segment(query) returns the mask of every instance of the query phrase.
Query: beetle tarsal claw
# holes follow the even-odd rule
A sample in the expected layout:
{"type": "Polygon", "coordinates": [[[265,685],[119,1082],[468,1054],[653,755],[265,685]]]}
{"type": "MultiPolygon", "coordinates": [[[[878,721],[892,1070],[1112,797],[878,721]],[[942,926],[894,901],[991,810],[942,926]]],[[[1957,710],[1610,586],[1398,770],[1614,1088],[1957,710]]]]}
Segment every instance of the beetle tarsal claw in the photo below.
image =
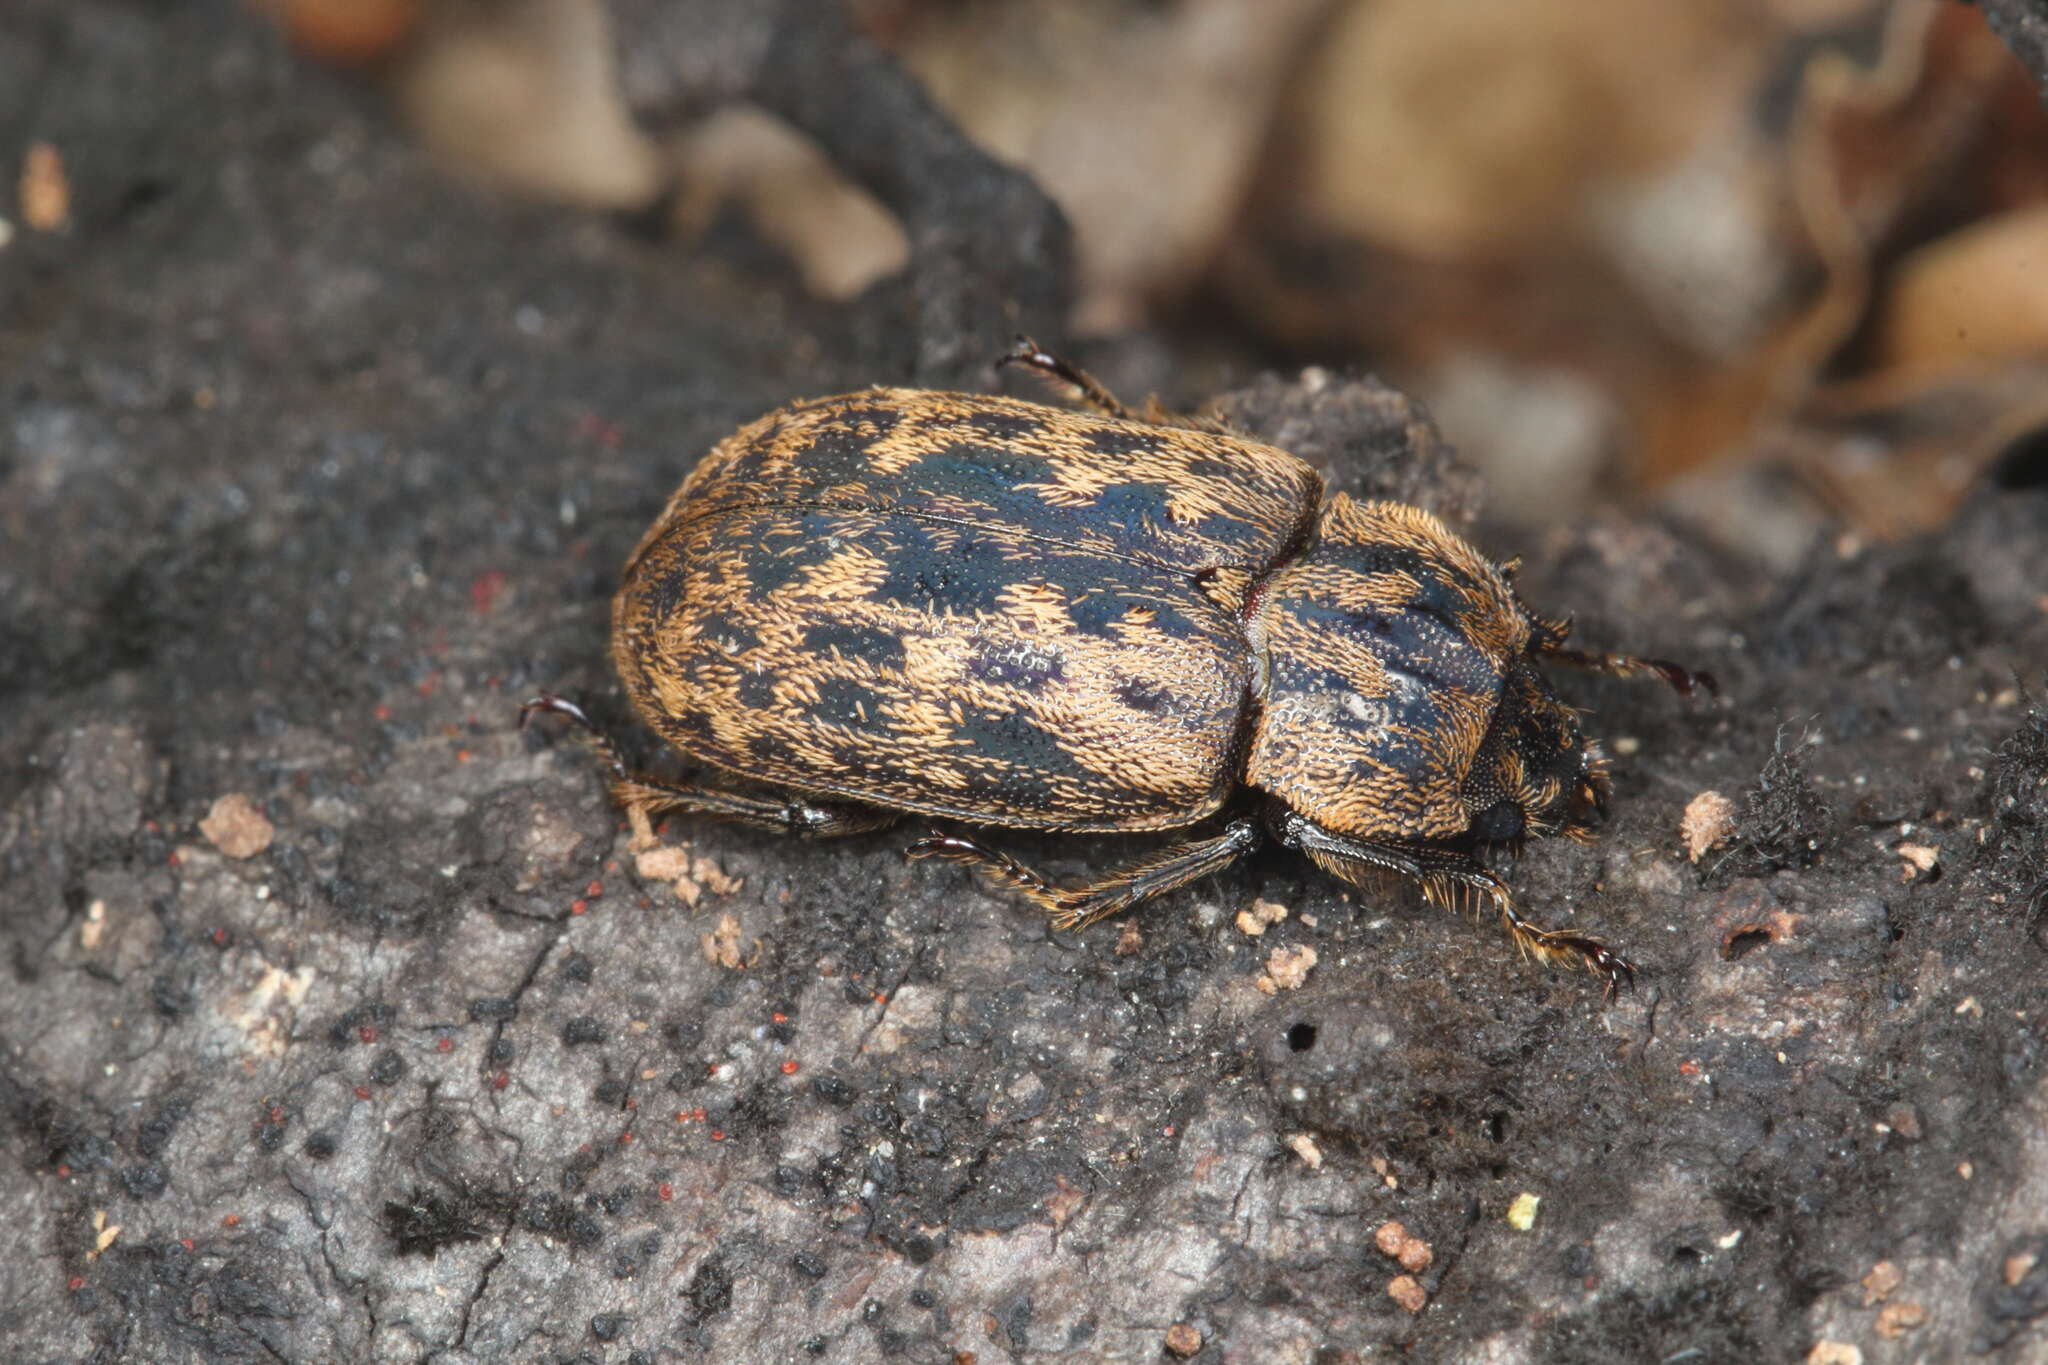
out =
{"type": "Polygon", "coordinates": [[[1125,907],[1131,897],[1100,894],[1096,888],[1061,888],[1007,854],[961,836],[937,834],[914,841],[905,851],[910,859],[939,859],[974,867],[984,880],[1019,894],[1050,916],[1052,927],[1062,931],[1077,929],[1125,907]]]}
{"type": "Polygon", "coordinates": [[[1609,1001],[1616,999],[1622,990],[1633,987],[1635,971],[1630,963],[1595,937],[1570,931],[1542,929],[1522,919],[1511,910],[1503,909],[1502,915],[1511,935],[1525,953],[1548,965],[1580,968],[1601,975],[1605,981],[1605,993],[1609,1001]]]}
{"type": "Polygon", "coordinates": [[[1001,886],[1021,893],[1048,910],[1059,910],[1059,895],[1038,873],[1004,853],[963,836],[934,832],[912,842],[905,850],[906,856],[914,860],[937,859],[974,867],[987,879],[1001,886]]]}
{"type": "Polygon", "coordinates": [[[519,725],[522,730],[528,725],[535,713],[545,711],[566,716],[592,734],[599,733],[598,728],[585,711],[574,703],[548,692],[542,691],[523,703],[519,712],[519,725]]]}
{"type": "MultiPolygon", "coordinates": [[[[589,743],[598,749],[620,784],[630,782],[622,755],[615,743],[590,717],[579,705],[544,690],[531,698],[520,707],[518,726],[523,731],[536,713],[547,712],[567,717],[585,732],[589,743]]],[[[624,804],[624,798],[617,798],[624,804]]]]}
{"type": "Polygon", "coordinates": [[[1026,334],[1019,333],[1014,336],[1011,348],[996,362],[999,368],[1007,365],[1020,364],[1049,369],[1060,364],[1056,358],[1043,351],[1035,341],[1026,334]]]}

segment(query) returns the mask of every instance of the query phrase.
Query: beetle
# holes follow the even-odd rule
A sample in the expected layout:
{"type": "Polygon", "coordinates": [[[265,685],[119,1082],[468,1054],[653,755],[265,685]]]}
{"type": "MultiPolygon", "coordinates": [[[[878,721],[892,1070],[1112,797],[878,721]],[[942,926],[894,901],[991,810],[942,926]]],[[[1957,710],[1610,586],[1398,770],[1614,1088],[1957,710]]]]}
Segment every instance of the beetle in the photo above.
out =
{"type": "Polygon", "coordinates": [[[578,706],[544,693],[522,710],[560,712],[590,729],[610,758],[614,800],[647,816],[676,809],[819,838],[878,830],[912,813],[974,825],[1075,833],[1184,832],[1172,845],[1082,884],[1059,884],[965,831],[932,832],[907,852],[971,865],[1074,928],[1221,870],[1270,837],[1349,883],[1389,874],[1418,881],[1432,901],[1488,901],[1525,953],[1603,972],[1610,996],[1633,976],[1629,963],[1593,936],[1529,922],[1482,855],[1542,835],[1587,839],[1609,791],[1602,758],[1538,667],[1544,661],[1664,679],[1684,695],[1713,681],[1665,660],[1568,649],[1569,622],[1532,613],[1516,594],[1511,574],[1418,507],[1329,495],[1308,463],[1207,420],[1128,410],[1091,377],[1022,339],[1005,358],[1070,387],[1092,412],[994,396],[883,388],[788,405],[728,436],[689,474],[628,559],[613,605],[612,658],[634,712],[701,772],[678,782],[634,772],[578,706]]]}

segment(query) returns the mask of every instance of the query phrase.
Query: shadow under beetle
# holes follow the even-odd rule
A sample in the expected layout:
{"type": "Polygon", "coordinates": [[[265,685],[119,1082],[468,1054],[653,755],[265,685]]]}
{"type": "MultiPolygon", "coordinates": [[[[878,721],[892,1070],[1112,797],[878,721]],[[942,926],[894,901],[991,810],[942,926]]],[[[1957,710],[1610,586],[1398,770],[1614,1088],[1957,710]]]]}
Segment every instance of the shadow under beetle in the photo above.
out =
{"type": "MultiPolygon", "coordinates": [[[[1422,509],[1331,495],[1307,463],[1206,420],[1128,411],[1094,380],[1022,339],[1006,358],[1073,387],[1093,414],[1000,397],[886,388],[788,405],[727,437],[688,476],[628,560],[613,608],[612,658],[635,712],[673,747],[715,775],[677,783],[630,771],[604,736],[615,800],[648,816],[676,809],[822,838],[877,830],[912,812],[986,826],[1088,833],[1211,828],[1083,885],[1060,885],[963,832],[932,833],[908,852],[969,864],[1074,928],[1220,870],[1271,836],[1349,883],[1389,873],[1419,881],[1432,902],[1488,901],[1526,953],[1603,972],[1610,995],[1633,976],[1629,963],[1592,936],[1528,922],[1479,852],[1554,833],[1585,841],[1608,793],[1602,758],[1537,668],[1542,659],[1623,675],[1657,674],[1685,695],[1713,680],[1665,661],[1566,648],[1569,623],[1530,612],[1498,566],[1422,509]]],[[[597,732],[579,707],[544,693],[522,711],[554,710],[597,732]]]]}

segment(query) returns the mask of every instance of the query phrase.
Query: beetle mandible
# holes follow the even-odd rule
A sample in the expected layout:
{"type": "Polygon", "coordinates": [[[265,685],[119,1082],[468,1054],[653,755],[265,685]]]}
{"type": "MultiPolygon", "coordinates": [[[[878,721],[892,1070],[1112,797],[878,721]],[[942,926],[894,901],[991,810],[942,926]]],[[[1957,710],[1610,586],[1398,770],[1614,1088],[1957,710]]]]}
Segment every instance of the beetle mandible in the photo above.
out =
{"type": "MultiPolygon", "coordinates": [[[[1500,567],[1420,508],[1324,493],[1311,465],[1206,420],[1128,411],[1091,377],[1022,339],[1005,358],[1072,387],[1093,413],[1006,398],[886,388],[788,405],[727,437],[694,468],[629,558],[613,606],[612,658],[635,713],[708,775],[680,783],[630,771],[604,735],[617,802],[648,815],[678,809],[821,838],[877,830],[911,812],[985,826],[1087,833],[1189,830],[1184,840],[1089,882],[1062,886],[964,832],[931,833],[908,852],[970,864],[1074,928],[1229,866],[1270,836],[1349,883],[1388,873],[1418,881],[1432,901],[1488,900],[1526,953],[1603,972],[1610,995],[1633,975],[1628,962],[1591,935],[1530,923],[1480,854],[1539,835],[1587,839],[1608,791],[1601,757],[1537,666],[1543,659],[1623,675],[1659,675],[1684,695],[1713,680],[1667,661],[1567,648],[1568,623],[1529,611],[1500,567]]],[[[598,733],[574,704],[543,693],[524,709],[561,712],[598,733]]]]}

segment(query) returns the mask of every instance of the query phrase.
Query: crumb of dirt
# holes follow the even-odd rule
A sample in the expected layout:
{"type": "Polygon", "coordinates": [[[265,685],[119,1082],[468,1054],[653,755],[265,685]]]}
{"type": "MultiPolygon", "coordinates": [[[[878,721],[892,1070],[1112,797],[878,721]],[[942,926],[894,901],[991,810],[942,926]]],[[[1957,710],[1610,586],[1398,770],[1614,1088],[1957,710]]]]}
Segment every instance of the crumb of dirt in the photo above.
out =
{"type": "Polygon", "coordinates": [[[1238,913],[1235,922],[1240,931],[1248,936],[1257,937],[1263,935],[1268,927],[1285,919],[1291,913],[1285,905],[1258,898],[1249,909],[1238,913]]]}
{"type": "Polygon", "coordinates": [[[1311,945],[1277,947],[1268,958],[1265,971],[1253,983],[1263,993],[1271,995],[1281,990],[1295,990],[1303,985],[1310,970],[1316,965],[1318,954],[1311,945]]]}
{"type": "Polygon", "coordinates": [[[1377,1228],[1374,1235],[1375,1245],[1379,1251],[1400,1263],[1404,1270],[1416,1274],[1427,1268],[1433,1261],[1433,1250],[1427,1242],[1412,1235],[1399,1221],[1390,1221],[1377,1228]]]}
{"type": "Polygon", "coordinates": [[[761,944],[758,939],[754,942],[752,956],[742,954],[740,947],[741,938],[739,921],[731,914],[723,914],[711,932],[700,935],[700,946],[706,960],[729,969],[740,970],[748,966],[751,960],[759,958],[761,944]]]}
{"type": "Polygon", "coordinates": [[[1875,1263],[1860,1282],[1864,1290],[1864,1307],[1872,1306],[1885,1300],[1903,1283],[1903,1275],[1896,1263],[1886,1260],[1875,1263]]]}
{"type": "Polygon", "coordinates": [[[1201,1350],[1204,1340],[1202,1333],[1191,1325],[1177,1322],[1168,1328],[1165,1337],[1165,1349],[1176,1357],[1184,1359],[1194,1356],[1201,1350]]]}
{"type": "Polygon", "coordinates": [[[79,931],[79,941],[81,948],[89,952],[97,949],[104,939],[106,928],[106,908],[104,900],[94,899],[88,906],[79,931]]]}
{"type": "Polygon", "coordinates": [[[1680,834],[1691,862],[1697,864],[1705,853],[1725,843],[1736,830],[1736,809],[1734,803],[1717,791],[1707,790],[1696,795],[1687,806],[1681,819],[1680,834]]]}
{"type": "Polygon", "coordinates": [[[104,1209],[94,1211],[92,1222],[95,1233],[94,1244],[86,1253],[87,1262],[96,1261],[118,1238],[123,1230],[122,1225],[109,1223],[104,1209]]]}
{"type": "Polygon", "coordinates": [[[1311,1136],[1305,1133],[1296,1133],[1286,1139],[1287,1144],[1310,1169],[1319,1169],[1324,1161],[1320,1149],[1311,1136]]]}
{"type": "Polygon", "coordinates": [[[1879,1336],[1887,1340],[1894,1340],[1924,1325],[1928,1320],[1929,1314],[1923,1305],[1910,1301],[1901,1301],[1886,1305],[1878,1314],[1875,1327],[1879,1336]]]}
{"type": "Polygon", "coordinates": [[[1938,865],[1941,849],[1937,846],[1902,842],[1893,849],[1905,862],[1900,880],[1910,882],[1919,877],[1931,875],[1938,865]]]}
{"type": "Polygon", "coordinates": [[[686,845],[660,846],[638,852],[635,858],[635,870],[643,880],[671,882],[678,898],[693,910],[697,907],[706,891],[721,897],[731,895],[744,887],[744,878],[731,877],[715,860],[697,854],[686,845]]]}
{"type": "Polygon", "coordinates": [[[1862,1365],[1863,1356],[1861,1350],[1853,1344],[1825,1339],[1815,1343],[1805,1358],[1805,1365],[1862,1365]]]}
{"type": "Polygon", "coordinates": [[[33,230],[44,232],[59,232],[70,224],[70,188],[62,157],[57,148],[46,142],[33,142],[28,147],[18,187],[23,222],[33,230]]]}
{"type": "Polygon", "coordinates": [[[688,874],[691,856],[690,849],[677,846],[662,846],[639,852],[635,859],[635,870],[642,880],[672,882],[688,874]]]}
{"type": "Polygon", "coordinates": [[[1972,1344],[1975,1350],[1988,1351],[2004,1345],[2048,1312],[2048,1240],[2036,1235],[2004,1256],[2001,1268],[2002,1287],[1995,1290],[1983,1304],[1984,1321],[1972,1344]]]}
{"type": "Polygon", "coordinates": [[[199,826],[202,833],[222,854],[235,859],[247,859],[262,853],[270,846],[275,833],[274,826],[248,795],[237,792],[223,795],[216,800],[199,826]]]}
{"type": "Polygon", "coordinates": [[[1924,1126],[1919,1108],[1911,1103],[1902,1102],[1886,1107],[1884,1118],[1887,1127],[1905,1141],[1918,1142],[1924,1135],[1924,1126]]]}
{"type": "Polygon", "coordinates": [[[1542,1197],[1529,1192],[1521,1192],[1511,1203],[1506,1214],[1506,1221],[1517,1230],[1529,1231],[1534,1225],[1542,1197]]]}
{"type": "Polygon", "coordinates": [[[1142,949],[1144,940],[1135,920],[1127,919],[1123,924],[1114,948],[1115,955],[1122,957],[1132,956],[1142,949]]]}
{"type": "Polygon", "coordinates": [[[1386,1292],[1400,1308],[1410,1313],[1419,1313],[1427,1305],[1427,1295],[1420,1283],[1412,1275],[1402,1274],[1390,1282],[1386,1292]]]}

